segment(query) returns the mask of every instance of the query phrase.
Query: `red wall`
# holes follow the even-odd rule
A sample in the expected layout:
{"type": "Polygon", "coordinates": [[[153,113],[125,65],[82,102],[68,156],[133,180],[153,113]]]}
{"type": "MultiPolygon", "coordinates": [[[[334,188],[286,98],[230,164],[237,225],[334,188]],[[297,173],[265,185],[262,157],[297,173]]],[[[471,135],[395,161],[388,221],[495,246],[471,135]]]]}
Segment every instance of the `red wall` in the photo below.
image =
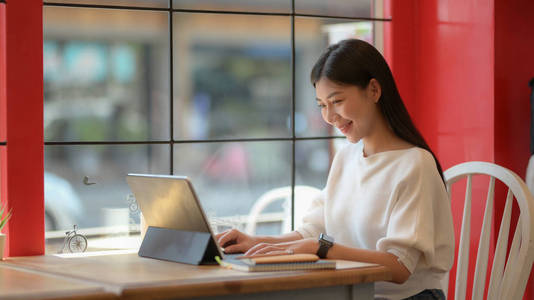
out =
{"type": "MultiPolygon", "coordinates": [[[[423,0],[389,0],[386,5],[386,16],[391,15],[393,23],[385,28],[386,59],[390,62],[402,96],[415,122],[440,160],[444,169],[462,162],[476,160],[493,162],[506,167],[524,177],[529,154],[529,141],[530,111],[528,82],[534,75],[534,41],[533,37],[534,19],[531,15],[534,10],[534,2],[527,0],[466,0],[433,1],[423,0]]],[[[471,244],[471,253],[476,253],[488,181],[474,181],[471,244]]],[[[464,187],[460,184],[453,189],[452,208],[458,238],[463,209],[464,187]]],[[[503,192],[497,192],[496,217],[500,217],[504,200],[503,192]]],[[[453,299],[454,285],[452,279],[449,286],[449,299],[453,299]]],[[[471,255],[470,268],[474,268],[475,256],[471,255]]],[[[531,298],[531,290],[527,289],[527,298],[531,298]]],[[[453,279],[456,272],[454,268],[450,274],[453,279]]],[[[468,299],[471,293],[471,286],[468,286],[468,299]]],[[[498,220],[494,228],[500,224],[498,220]]]]}
{"type": "Polygon", "coordinates": [[[493,140],[494,107],[493,102],[493,7],[489,5],[485,7],[469,5],[469,1],[461,0],[442,2],[420,0],[389,1],[393,22],[386,29],[386,37],[391,32],[391,37],[386,38],[386,48],[393,49],[386,52],[386,58],[390,63],[401,94],[414,120],[432,148],[437,154],[444,169],[464,161],[473,160],[494,161],[493,140]]]}
{"type": "Polygon", "coordinates": [[[526,168],[530,154],[530,90],[528,83],[534,75],[534,1],[528,0],[500,0],[495,3],[495,108],[496,111],[494,127],[495,135],[495,158],[497,162],[514,171],[524,178],[526,168]]]}
{"type": "Polygon", "coordinates": [[[3,12],[2,22],[5,22],[5,32],[1,35],[0,39],[5,39],[4,49],[5,63],[0,66],[0,74],[10,74],[4,77],[5,83],[0,89],[0,106],[7,110],[0,124],[0,132],[5,132],[7,145],[0,152],[3,170],[10,176],[2,176],[2,193],[7,199],[8,207],[14,212],[7,228],[7,255],[14,256],[44,254],[44,192],[43,175],[44,171],[43,158],[43,73],[42,50],[43,42],[42,19],[42,1],[34,0],[30,1],[8,1],[3,12]]]}
{"type": "MultiPolygon", "coordinates": [[[[431,146],[436,152],[444,169],[465,161],[494,161],[493,143],[494,139],[494,104],[493,85],[494,67],[493,34],[493,8],[491,2],[486,5],[475,5],[476,1],[422,1],[417,2],[418,12],[416,26],[419,30],[416,44],[418,55],[416,79],[416,105],[415,112],[417,123],[431,146]]],[[[473,188],[473,207],[470,256],[470,270],[474,269],[483,213],[487,183],[475,180],[473,188]]],[[[463,209],[464,189],[462,185],[454,187],[452,197],[452,207],[455,226],[455,234],[459,238],[463,209]]],[[[451,299],[455,286],[451,280],[449,287],[451,299]]],[[[450,278],[455,278],[456,268],[452,269],[450,278]]],[[[467,295],[471,295],[471,285],[468,285],[467,295]]],[[[472,282],[472,271],[467,282],[472,282]]]]}
{"type": "MultiPolygon", "coordinates": [[[[5,102],[6,94],[6,71],[5,64],[6,66],[5,53],[5,4],[0,2],[0,142],[6,142],[6,100],[5,102]]],[[[7,192],[7,180],[5,179],[7,175],[6,160],[6,146],[0,145],[0,202],[5,203],[7,192]]]]}
{"type": "MultiPolygon", "coordinates": [[[[495,138],[495,162],[514,171],[524,178],[526,169],[530,155],[530,94],[531,90],[528,86],[529,80],[534,77],[534,16],[534,2],[530,0],[497,0],[495,4],[495,118],[494,126],[495,138]]],[[[534,298],[534,277],[531,272],[531,278],[527,287],[526,299],[534,298]]],[[[498,211],[503,211],[504,201],[497,203],[498,211]]],[[[514,216],[519,215],[515,209],[514,216]]],[[[505,196],[503,191],[501,199],[505,196]]]]}
{"type": "Polygon", "coordinates": [[[6,108],[5,104],[6,92],[6,70],[5,49],[6,51],[5,42],[6,28],[5,7],[5,3],[0,3],[0,142],[6,142],[6,108]]]}

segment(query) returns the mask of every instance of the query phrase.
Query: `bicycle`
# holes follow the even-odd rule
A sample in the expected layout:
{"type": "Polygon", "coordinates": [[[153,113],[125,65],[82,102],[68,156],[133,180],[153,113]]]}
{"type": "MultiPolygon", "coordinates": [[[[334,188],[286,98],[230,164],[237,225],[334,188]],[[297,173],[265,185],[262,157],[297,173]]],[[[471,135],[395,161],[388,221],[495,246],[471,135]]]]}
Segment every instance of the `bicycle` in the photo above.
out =
{"type": "Polygon", "coordinates": [[[66,246],[70,253],[75,253],[84,252],[87,248],[87,238],[84,236],[76,232],[77,226],[77,225],[72,226],[74,227],[72,231],[67,231],[66,234],[62,248],[60,249],[58,253],[64,253],[65,247],[66,249],[66,246]]]}

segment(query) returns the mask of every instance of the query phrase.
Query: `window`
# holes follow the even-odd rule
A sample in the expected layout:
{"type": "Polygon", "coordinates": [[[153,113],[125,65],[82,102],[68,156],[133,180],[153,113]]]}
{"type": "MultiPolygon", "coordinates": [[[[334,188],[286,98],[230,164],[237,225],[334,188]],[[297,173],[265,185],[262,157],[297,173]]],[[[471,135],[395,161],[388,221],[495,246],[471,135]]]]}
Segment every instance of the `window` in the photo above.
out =
{"type": "MultiPolygon", "coordinates": [[[[316,58],[328,44],[349,37],[358,37],[381,45],[381,24],[386,21],[376,11],[378,1],[331,1],[326,7],[323,1],[277,0],[262,1],[178,0],[124,1],[54,0],[44,2],[44,127],[45,149],[45,197],[47,252],[59,251],[65,232],[75,224],[89,239],[89,250],[135,247],[139,242],[139,214],[125,180],[126,173],[144,173],[186,175],[190,177],[215,230],[231,227],[246,228],[248,215],[261,195],[278,188],[300,185],[322,188],[326,181],[329,165],[337,144],[344,141],[339,134],[324,124],[316,107],[313,87],[309,83],[309,72],[316,58]]],[[[282,213],[291,202],[278,201],[269,206],[258,221],[256,233],[278,234],[292,214],[282,213]]]]}

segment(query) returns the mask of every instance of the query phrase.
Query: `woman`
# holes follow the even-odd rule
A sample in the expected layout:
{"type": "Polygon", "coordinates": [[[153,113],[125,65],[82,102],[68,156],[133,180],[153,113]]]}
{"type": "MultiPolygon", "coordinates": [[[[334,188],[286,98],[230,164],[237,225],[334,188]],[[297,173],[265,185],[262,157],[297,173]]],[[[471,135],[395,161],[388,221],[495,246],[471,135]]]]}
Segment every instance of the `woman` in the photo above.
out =
{"type": "Polygon", "coordinates": [[[352,39],[331,46],[320,56],[311,73],[311,79],[316,91],[316,99],[323,118],[327,123],[338,128],[351,143],[337,153],[332,164],[326,186],[319,197],[313,201],[301,227],[295,231],[278,237],[260,236],[249,236],[234,229],[217,235],[218,241],[228,253],[243,252],[247,255],[301,253],[315,253],[324,258],[361,261],[382,264],[392,271],[392,282],[380,282],[375,285],[376,298],[397,299],[445,299],[441,286],[441,280],[453,263],[454,243],[452,215],[444,183],[440,164],[412,122],[399,94],[390,69],[381,54],[372,46],[364,41],[352,39]]]}

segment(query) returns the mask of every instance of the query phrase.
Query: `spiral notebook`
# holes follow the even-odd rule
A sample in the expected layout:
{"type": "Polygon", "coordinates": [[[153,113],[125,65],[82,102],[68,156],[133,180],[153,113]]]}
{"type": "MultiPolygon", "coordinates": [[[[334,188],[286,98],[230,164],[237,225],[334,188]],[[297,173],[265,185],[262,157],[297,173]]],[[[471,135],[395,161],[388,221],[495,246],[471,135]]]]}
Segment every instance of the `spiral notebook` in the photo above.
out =
{"type": "Polygon", "coordinates": [[[265,257],[224,260],[217,259],[217,260],[221,266],[241,271],[252,272],[286,271],[303,270],[335,269],[336,269],[336,261],[330,260],[320,260],[316,255],[310,254],[295,254],[293,255],[285,255],[265,257]]]}

